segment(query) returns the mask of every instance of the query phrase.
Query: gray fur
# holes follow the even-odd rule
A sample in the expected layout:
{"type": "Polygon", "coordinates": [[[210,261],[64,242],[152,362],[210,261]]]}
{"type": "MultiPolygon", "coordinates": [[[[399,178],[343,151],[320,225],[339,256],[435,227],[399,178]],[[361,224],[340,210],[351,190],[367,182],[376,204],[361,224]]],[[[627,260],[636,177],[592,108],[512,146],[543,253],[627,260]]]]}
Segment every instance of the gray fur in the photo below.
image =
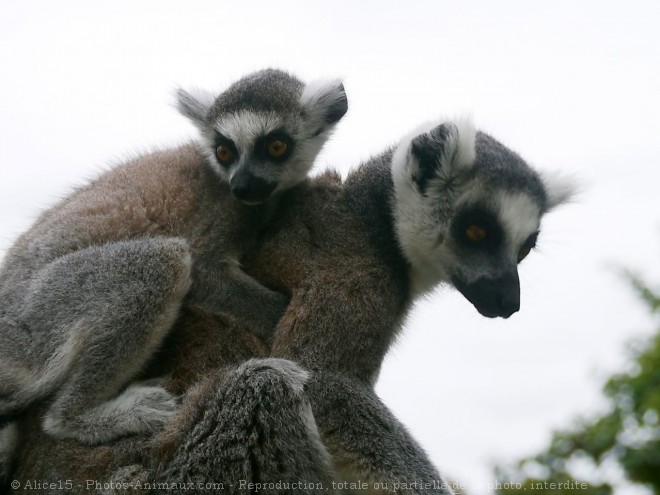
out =
{"type": "Polygon", "coordinates": [[[0,426],[0,494],[2,491],[5,484],[9,479],[9,475],[14,461],[19,435],[16,423],[11,423],[4,426],[0,426]]]}
{"type": "MultiPolygon", "coordinates": [[[[243,262],[246,271],[267,286],[291,295],[291,301],[277,327],[271,356],[292,361],[312,371],[305,390],[323,443],[332,457],[337,477],[349,481],[361,480],[373,489],[377,483],[412,493],[451,493],[423,450],[374,394],[373,386],[383,360],[413,301],[420,293],[415,278],[420,271],[452,275],[457,260],[465,255],[485,273],[496,269],[500,253],[478,264],[483,255],[470,256],[452,230],[455,217],[468,205],[492,199],[494,207],[520,194],[524,198],[522,215],[530,216],[536,231],[543,207],[542,181],[523,160],[493,139],[475,139],[475,131],[466,123],[450,122],[413,134],[393,150],[389,150],[359,167],[344,183],[330,173],[289,191],[266,229],[263,243],[243,262]],[[427,252],[411,252],[404,242],[417,242],[416,249],[432,248],[427,252]],[[515,176],[521,177],[520,187],[515,189],[515,176]],[[443,256],[435,256],[433,249],[440,249],[443,256]],[[445,266],[430,267],[434,263],[445,266]]],[[[215,401],[204,408],[205,417],[219,418],[227,414],[242,414],[259,406],[274,410],[283,403],[266,398],[243,400],[231,407],[227,400],[215,401]]],[[[228,453],[200,436],[192,442],[205,459],[220,458],[228,453]]],[[[506,245],[519,243],[515,226],[502,223],[506,245]]],[[[455,281],[451,276],[428,278],[431,286],[455,281]]],[[[290,438],[288,443],[304,451],[306,439],[290,438]]],[[[186,470],[196,471],[191,457],[183,462],[186,470]]],[[[240,435],[229,422],[224,434],[240,435]]],[[[246,377],[246,388],[252,380],[246,377]]]]}
{"type": "Polygon", "coordinates": [[[320,487],[332,487],[333,475],[330,458],[320,439],[304,389],[309,374],[291,362],[272,358],[263,360],[251,360],[221,374],[202,395],[202,399],[194,403],[189,422],[179,431],[182,439],[169,463],[154,477],[158,481],[171,481],[195,483],[219,480],[226,486],[222,493],[252,493],[246,484],[241,485],[241,480],[257,484],[279,483],[283,488],[269,489],[267,484],[258,491],[268,493],[318,493],[320,487]]]}
{"type": "MultiPolygon", "coordinates": [[[[249,481],[262,480],[261,472],[295,474],[329,480],[330,476],[349,481],[362,480],[373,490],[376,483],[387,484],[388,493],[398,487],[399,493],[452,493],[426,454],[376,396],[373,387],[382,362],[419,292],[418,274],[433,262],[446,265],[432,271],[431,285],[452,281],[436,275],[451,272],[453,257],[433,257],[434,253],[412,252],[405,243],[417,239],[421,248],[438,244],[452,251],[451,222],[467,201],[494,193],[473,169],[478,156],[486,167],[489,150],[460,134],[471,130],[455,122],[438,132],[418,132],[356,169],[344,182],[332,171],[299,185],[283,197],[258,246],[243,260],[244,270],[261,283],[290,296],[290,302],[278,324],[270,356],[293,361],[284,373],[281,366],[255,360],[244,366],[233,361],[217,375],[209,377],[194,389],[189,386],[206,373],[207,362],[219,352],[211,345],[206,359],[188,349],[179,350],[187,360],[163,360],[175,372],[186,366],[197,367],[197,378],[185,371],[190,380],[182,408],[163,433],[155,437],[146,456],[140,476],[231,481],[233,476],[248,476],[249,481]],[[422,191],[414,173],[429,164],[434,168],[422,191]],[[312,422],[306,419],[304,403],[308,402],[324,449],[319,446],[312,422]],[[296,461],[283,465],[276,453],[290,451],[296,461]],[[296,366],[305,368],[310,374],[299,396],[302,373],[296,366]],[[334,473],[325,472],[328,450],[334,473]],[[230,460],[227,472],[224,464],[214,465],[216,459],[230,460]],[[412,155],[411,142],[418,143],[417,155],[412,155]],[[419,156],[430,158],[430,162],[419,161],[419,156]],[[255,431],[270,432],[259,436],[255,431]]],[[[179,342],[194,342],[195,321],[204,321],[198,313],[179,323],[172,336],[179,342]]],[[[31,451],[20,478],[43,476],[33,458],[43,459],[44,450],[31,451]]],[[[209,340],[214,336],[213,325],[207,322],[196,330],[209,340]]],[[[115,451],[114,461],[124,456],[126,467],[136,463],[123,448],[115,451]]],[[[510,170],[532,175],[527,165],[516,161],[510,170]]],[[[541,209],[532,197],[532,214],[541,209]]],[[[503,198],[516,197],[509,189],[503,198]]]]}
{"type": "MultiPolygon", "coordinates": [[[[333,185],[331,174],[290,192],[268,228],[266,238],[254,257],[245,261],[246,270],[266,285],[291,294],[291,302],[279,323],[272,346],[272,356],[291,360],[312,371],[307,392],[321,436],[335,463],[339,475],[345,479],[361,479],[372,486],[376,483],[407,485],[410,493],[446,493],[450,491],[421,448],[379,401],[372,388],[384,358],[415,298],[420,295],[418,273],[450,273],[459,259],[469,253],[459,245],[452,230],[455,216],[471,201],[492,196],[506,205],[509,197],[526,209],[519,214],[532,217],[534,231],[544,210],[542,182],[535,172],[512,152],[492,139],[476,139],[472,126],[463,122],[450,122],[410,135],[394,150],[389,150],[361,166],[342,184],[333,185]],[[287,247],[290,251],[286,269],[273,269],[272,260],[287,247]],[[491,178],[490,169],[506,169],[509,179],[506,187],[491,178]],[[427,166],[432,167],[424,189],[415,179],[414,173],[427,166]],[[416,249],[430,247],[430,251],[408,256],[412,249],[403,242],[417,243],[416,249]],[[421,489],[415,482],[430,482],[431,489],[421,489]],[[443,256],[436,256],[433,248],[446,250],[443,256]],[[515,176],[521,177],[521,187],[515,189],[515,176]],[[418,156],[429,159],[422,164],[418,156]]],[[[516,225],[503,224],[505,241],[498,249],[506,251],[510,244],[517,251],[520,235],[516,225]]],[[[438,276],[425,279],[431,286],[454,282],[454,278],[438,276]]],[[[484,273],[493,273],[494,261],[488,260],[481,265],[484,273]]],[[[529,225],[521,225],[526,236],[529,225]]]]}
{"type": "Polygon", "coordinates": [[[541,218],[548,210],[570,197],[572,191],[565,187],[559,195],[550,185],[517,154],[485,133],[475,131],[469,122],[444,122],[417,132],[405,139],[393,154],[394,200],[394,216],[398,239],[405,256],[411,264],[411,279],[414,293],[423,293],[442,283],[450,283],[460,291],[486,316],[508,317],[520,308],[517,265],[528,248],[533,247],[540,228],[541,218]],[[482,226],[487,234],[484,242],[467,242],[466,229],[473,225],[482,226]]]}
{"type": "Polygon", "coordinates": [[[476,135],[476,145],[477,153],[473,168],[473,174],[493,188],[498,188],[508,191],[525,193],[536,201],[544,213],[548,209],[547,200],[548,194],[539,174],[534,170],[516,153],[486,133],[478,131],[476,135]]]}
{"type": "Polygon", "coordinates": [[[229,182],[232,193],[236,195],[247,185],[255,182],[254,189],[268,185],[268,193],[255,192],[242,200],[251,203],[263,202],[265,193],[275,197],[299,183],[306,175],[312,163],[335,125],[347,111],[347,98],[342,84],[337,81],[320,82],[316,81],[306,85],[281,70],[268,69],[251,75],[229,87],[223,94],[213,100],[196,89],[195,94],[179,89],[177,94],[179,108],[200,129],[206,155],[215,173],[229,182]],[[292,151],[286,162],[286,166],[265,156],[263,152],[263,139],[269,136],[285,136],[291,139],[292,151]],[[232,163],[221,163],[215,153],[218,142],[229,143],[237,155],[232,163]]]}
{"type": "MultiPolygon", "coordinates": [[[[179,91],[179,107],[202,131],[202,142],[140,156],[111,170],[75,192],[48,211],[9,250],[0,271],[0,418],[9,418],[34,401],[55,394],[44,420],[45,430],[60,438],[74,438],[86,443],[103,443],[125,434],[153,431],[175,412],[175,398],[158,385],[137,385],[121,391],[142,369],[161,344],[177,316],[184,297],[212,312],[222,311],[243,319],[258,336],[268,339],[287,302],[286,297],[263,286],[240,270],[239,259],[251,246],[277,205],[277,194],[303,180],[337,120],[326,123],[317,135],[318,123],[304,118],[303,82],[281,71],[266,70],[241,79],[213,101],[208,97],[179,91]],[[256,166],[249,152],[240,160],[249,175],[258,167],[279,170],[269,178],[277,184],[273,194],[260,197],[249,205],[237,200],[225,175],[216,173],[215,144],[207,139],[225,118],[231,118],[236,140],[253,131],[253,122],[263,117],[280,122],[279,132],[287,132],[295,149],[290,159],[273,165],[262,159],[256,166]],[[253,112],[249,121],[240,120],[243,111],[253,112]]],[[[325,89],[333,95],[344,90],[333,85],[325,89]]],[[[328,111],[328,101],[322,101],[317,111],[328,111]]]]}

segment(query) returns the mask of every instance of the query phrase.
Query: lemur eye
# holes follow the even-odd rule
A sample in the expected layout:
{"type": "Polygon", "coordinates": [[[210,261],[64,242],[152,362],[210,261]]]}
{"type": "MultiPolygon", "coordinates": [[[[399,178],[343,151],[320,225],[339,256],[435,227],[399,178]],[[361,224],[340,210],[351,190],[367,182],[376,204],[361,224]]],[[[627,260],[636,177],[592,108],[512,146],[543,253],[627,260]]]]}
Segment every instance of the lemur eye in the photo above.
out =
{"type": "Polygon", "coordinates": [[[217,147],[216,151],[216,155],[218,159],[221,163],[226,164],[230,163],[234,158],[234,154],[231,148],[228,145],[222,144],[217,147]]]}
{"type": "Polygon", "coordinates": [[[466,228],[465,234],[468,240],[477,243],[482,241],[487,238],[487,233],[485,229],[477,225],[471,225],[466,228]]]}
{"type": "Polygon", "coordinates": [[[274,139],[266,142],[266,150],[269,156],[273,158],[280,158],[284,156],[286,152],[288,147],[286,142],[280,139],[274,139]]]}

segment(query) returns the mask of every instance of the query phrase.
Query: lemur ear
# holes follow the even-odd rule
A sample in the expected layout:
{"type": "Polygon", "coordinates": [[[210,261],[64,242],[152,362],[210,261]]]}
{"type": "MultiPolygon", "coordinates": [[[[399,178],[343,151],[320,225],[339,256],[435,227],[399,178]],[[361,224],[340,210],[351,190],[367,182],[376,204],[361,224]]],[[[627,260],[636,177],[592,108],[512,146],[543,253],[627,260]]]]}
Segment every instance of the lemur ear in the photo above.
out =
{"type": "Polygon", "coordinates": [[[177,87],[176,92],[177,107],[180,113],[192,121],[198,127],[202,127],[206,126],[206,118],[215,98],[210,92],[197,88],[189,90],[185,90],[177,87]]]}
{"type": "Polygon", "coordinates": [[[471,166],[475,158],[475,131],[473,123],[467,119],[444,122],[434,127],[430,131],[417,135],[412,139],[410,149],[412,161],[410,171],[414,180],[422,192],[426,190],[429,184],[433,179],[446,180],[458,169],[471,166]]]}
{"type": "Polygon", "coordinates": [[[541,171],[540,173],[546,194],[546,212],[556,207],[569,202],[574,199],[580,190],[580,185],[575,177],[557,172],[551,172],[541,171]]]}
{"type": "Polygon", "coordinates": [[[348,109],[348,102],[344,87],[340,80],[335,79],[330,81],[315,81],[308,84],[304,89],[300,99],[303,111],[310,121],[323,127],[336,123],[345,115],[348,109]]]}

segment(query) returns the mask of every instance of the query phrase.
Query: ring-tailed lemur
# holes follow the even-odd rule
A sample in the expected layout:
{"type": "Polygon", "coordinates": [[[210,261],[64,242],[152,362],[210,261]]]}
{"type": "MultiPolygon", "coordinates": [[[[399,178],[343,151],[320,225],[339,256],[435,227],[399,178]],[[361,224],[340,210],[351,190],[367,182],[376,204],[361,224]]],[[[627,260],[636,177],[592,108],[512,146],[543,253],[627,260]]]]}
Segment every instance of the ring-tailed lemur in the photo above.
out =
{"type": "MultiPolygon", "coordinates": [[[[267,229],[266,239],[243,267],[268,287],[291,295],[291,301],[276,330],[271,356],[290,360],[311,371],[306,390],[317,426],[342,479],[401,486],[423,480],[437,482],[439,475],[422,450],[374,394],[373,387],[382,362],[414,299],[442,282],[452,284],[486,317],[508,317],[520,308],[518,265],[535,245],[543,214],[569,199],[575,189],[571,181],[541,176],[515,153],[490,136],[476,131],[469,120],[425,125],[402,140],[399,145],[357,168],[340,186],[332,176],[313,180],[290,191],[267,229]]],[[[175,463],[187,465],[196,458],[182,450],[175,463]]],[[[436,493],[446,491],[435,486],[436,493]]]]}
{"type": "MultiPolygon", "coordinates": [[[[512,151],[465,122],[445,122],[416,131],[397,145],[359,167],[344,182],[331,171],[296,187],[286,194],[256,250],[245,261],[245,270],[269,287],[291,295],[291,301],[278,327],[271,357],[226,369],[189,393],[179,416],[162,435],[155,437],[144,461],[146,478],[161,481],[222,481],[227,488],[232,481],[269,482],[268,473],[287,473],[297,465],[299,480],[360,479],[373,489],[378,482],[385,492],[396,488],[405,493],[446,493],[450,491],[422,449],[376,396],[372,386],[384,357],[414,299],[435,284],[444,282],[471,288],[470,296],[480,312],[508,316],[517,304],[516,264],[525,256],[538,231],[542,215],[570,197],[571,185],[544,179],[512,151]],[[311,371],[307,378],[303,371],[281,364],[284,357],[311,371]],[[291,464],[283,462],[282,451],[297,454],[291,464]],[[326,449],[332,455],[333,469],[328,473],[326,449]]],[[[188,385],[209,372],[199,344],[188,349],[172,346],[181,355],[164,359],[188,385]]],[[[181,322],[171,336],[181,335],[177,343],[203,342],[215,325],[193,316],[181,322]]],[[[21,477],[29,478],[50,473],[49,453],[33,448],[21,477]]],[[[122,458],[131,465],[136,457],[125,457],[127,449],[117,448],[112,459],[122,458]]],[[[50,456],[67,458],[66,445],[58,444],[50,456]]],[[[108,476],[112,467],[105,458],[96,469],[108,476]]],[[[209,357],[216,357],[218,351],[209,345],[209,357]]],[[[229,493],[241,493],[236,484],[229,493]]],[[[69,449],[91,448],[72,444],[69,449]]]]}
{"type": "Polygon", "coordinates": [[[304,179],[334,127],[348,109],[344,87],[339,81],[305,84],[283,71],[268,69],[240,79],[215,99],[207,93],[178,91],[178,109],[201,129],[201,141],[138,157],[111,170],[75,192],[42,215],[8,252],[0,271],[0,418],[7,418],[38,398],[56,394],[43,424],[46,431],[60,438],[73,438],[86,443],[102,443],[123,435],[152,430],[174,414],[176,398],[156,384],[134,384],[119,392],[142,369],[173,325],[184,297],[212,312],[228,312],[248,322],[254,333],[267,340],[287,303],[287,298],[264,287],[240,270],[239,261],[272,213],[281,194],[304,179]]]}

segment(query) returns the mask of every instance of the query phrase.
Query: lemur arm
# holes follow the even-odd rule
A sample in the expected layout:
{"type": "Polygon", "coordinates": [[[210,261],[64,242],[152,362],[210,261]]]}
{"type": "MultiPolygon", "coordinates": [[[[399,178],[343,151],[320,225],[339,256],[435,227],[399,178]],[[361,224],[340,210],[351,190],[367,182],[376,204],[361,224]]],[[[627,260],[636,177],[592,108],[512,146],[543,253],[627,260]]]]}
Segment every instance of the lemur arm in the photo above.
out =
{"type": "Polygon", "coordinates": [[[226,262],[193,267],[193,278],[194,282],[188,297],[188,302],[215,314],[228,314],[245,324],[258,337],[267,342],[271,342],[275,328],[288,303],[288,298],[283,294],[271,290],[264,286],[244,272],[238,264],[233,262],[226,262]],[[207,269],[212,266],[212,270],[207,269]]]}

